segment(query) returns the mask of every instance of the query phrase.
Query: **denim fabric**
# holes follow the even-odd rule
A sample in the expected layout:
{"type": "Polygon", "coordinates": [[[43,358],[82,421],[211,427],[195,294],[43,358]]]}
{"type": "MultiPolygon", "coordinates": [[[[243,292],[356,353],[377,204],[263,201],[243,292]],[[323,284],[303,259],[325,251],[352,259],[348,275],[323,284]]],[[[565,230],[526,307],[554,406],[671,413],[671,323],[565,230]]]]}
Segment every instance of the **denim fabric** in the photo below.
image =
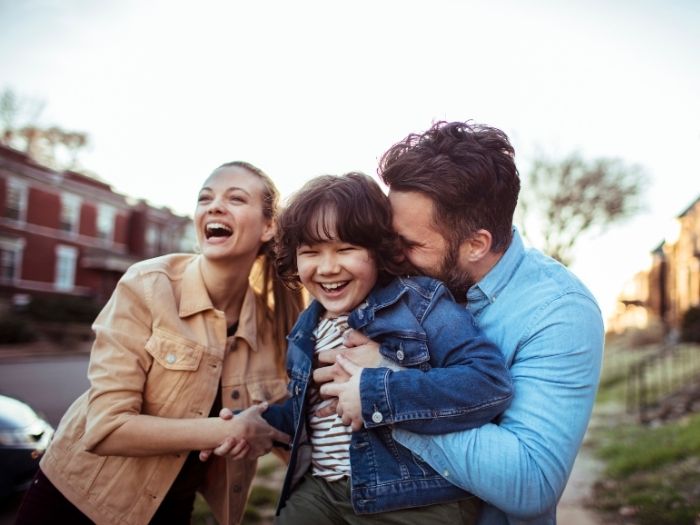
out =
{"type": "MultiPolygon", "coordinates": [[[[441,282],[425,277],[397,278],[385,287],[376,287],[362,304],[349,314],[348,323],[381,344],[381,354],[406,368],[395,372],[387,368],[364,369],[360,378],[363,416],[365,428],[353,433],[350,449],[351,468],[351,501],[356,514],[372,513],[458,500],[469,496],[392,438],[392,428],[399,427],[428,434],[434,434],[476,427],[493,419],[507,407],[512,397],[511,384],[501,353],[481,335],[470,312],[458,305],[441,282]]],[[[272,424],[283,431],[294,435],[290,463],[279,504],[282,508],[293,486],[293,478],[306,470],[304,457],[308,452],[306,433],[307,388],[311,377],[315,341],[312,333],[324,310],[315,300],[302,314],[289,337],[287,361],[291,396],[284,405],[271,406],[263,416],[272,424]]]]}
{"type": "Polygon", "coordinates": [[[496,423],[469,430],[438,436],[425,436],[396,427],[394,437],[458,486],[475,494],[486,502],[479,520],[479,525],[516,524],[550,525],[556,523],[556,505],[564,489],[587,426],[598,385],[603,348],[603,324],[599,309],[592,295],[565,267],[537,251],[525,249],[518,232],[514,229],[514,238],[505,254],[488,274],[468,291],[468,307],[485,335],[501,349],[512,376],[515,395],[512,403],[496,423]]]}

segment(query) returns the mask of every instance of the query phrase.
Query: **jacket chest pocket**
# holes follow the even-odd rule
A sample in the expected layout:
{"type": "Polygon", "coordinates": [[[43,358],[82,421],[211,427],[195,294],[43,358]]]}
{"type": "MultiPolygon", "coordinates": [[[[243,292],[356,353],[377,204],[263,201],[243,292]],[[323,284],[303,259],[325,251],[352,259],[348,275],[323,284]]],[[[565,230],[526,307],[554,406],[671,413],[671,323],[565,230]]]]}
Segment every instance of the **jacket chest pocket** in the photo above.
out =
{"type": "Polygon", "coordinates": [[[156,328],[147,343],[145,349],[152,356],[153,361],[148,373],[144,390],[144,397],[146,413],[151,413],[152,410],[158,411],[162,406],[170,403],[176,395],[193,384],[205,350],[204,346],[164,330],[156,328]]]}

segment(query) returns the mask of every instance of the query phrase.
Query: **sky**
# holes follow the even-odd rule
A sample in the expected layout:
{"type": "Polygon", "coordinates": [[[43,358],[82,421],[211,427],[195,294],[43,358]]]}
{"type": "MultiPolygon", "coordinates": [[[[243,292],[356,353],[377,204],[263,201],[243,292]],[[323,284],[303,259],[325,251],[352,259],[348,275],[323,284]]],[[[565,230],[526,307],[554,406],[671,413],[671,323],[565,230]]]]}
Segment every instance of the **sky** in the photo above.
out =
{"type": "Polygon", "coordinates": [[[642,168],[648,177],[645,212],[599,235],[586,235],[578,242],[571,269],[589,286],[608,316],[625,282],[648,264],[648,253],[672,232],[674,218],[700,195],[700,30],[700,1],[556,1],[356,0],[352,2],[299,1],[57,0],[0,0],[0,88],[12,88],[18,95],[45,103],[38,123],[87,132],[91,142],[80,158],[81,166],[112,185],[114,190],[191,215],[199,186],[216,165],[235,159],[250,161],[270,174],[286,196],[314,176],[358,170],[375,175],[380,154],[409,133],[424,131],[436,120],[471,120],[504,129],[514,144],[519,171],[525,175],[537,154],[560,157],[577,150],[586,158],[613,157],[642,168]]]}

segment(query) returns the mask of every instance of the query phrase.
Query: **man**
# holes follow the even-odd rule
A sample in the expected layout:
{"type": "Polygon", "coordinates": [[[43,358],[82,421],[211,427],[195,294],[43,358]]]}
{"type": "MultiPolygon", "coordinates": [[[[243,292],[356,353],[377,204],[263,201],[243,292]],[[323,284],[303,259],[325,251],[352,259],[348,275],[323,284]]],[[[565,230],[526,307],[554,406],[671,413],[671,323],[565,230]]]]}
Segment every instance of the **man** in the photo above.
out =
{"type": "MultiPolygon", "coordinates": [[[[520,186],[512,147],[502,130],[460,122],[438,123],[421,135],[412,134],[388,150],[380,162],[380,177],[389,186],[394,228],[404,241],[405,255],[420,272],[444,280],[458,301],[465,301],[485,335],[500,347],[512,375],[515,395],[512,404],[497,421],[476,429],[438,436],[422,435],[394,428],[393,437],[425,460],[448,480],[484,500],[479,524],[556,524],[555,508],[564,489],[590,417],[599,378],[603,345],[603,325],[599,308],[587,288],[561,264],[535,250],[526,249],[512,221],[520,186]]],[[[372,411],[360,398],[361,368],[341,355],[336,366],[318,370],[315,379],[321,383],[338,374],[338,365],[351,374],[348,383],[327,383],[321,392],[339,397],[338,412],[356,428],[372,411]]],[[[377,345],[356,334],[350,338],[345,356],[357,363],[376,364],[377,345]]]]}

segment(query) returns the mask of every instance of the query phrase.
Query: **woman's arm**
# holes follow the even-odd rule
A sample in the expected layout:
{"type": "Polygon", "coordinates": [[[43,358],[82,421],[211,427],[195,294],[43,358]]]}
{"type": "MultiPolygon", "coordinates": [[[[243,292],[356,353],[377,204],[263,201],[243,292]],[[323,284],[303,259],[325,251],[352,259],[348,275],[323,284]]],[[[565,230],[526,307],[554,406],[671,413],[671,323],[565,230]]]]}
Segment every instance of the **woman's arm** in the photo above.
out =
{"type": "MultiPolygon", "coordinates": [[[[217,417],[203,418],[168,418],[144,414],[145,391],[154,388],[153,379],[148,379],[149,370],[154,366],[153,357],[145,350],[152,333],[154,305],[150,304],[157,274],[140,275],[137,269],[131,269],[121,279],[109,301],[97,318],[93,326],[96,335],[92,351],[88,374],[91,385],[88,398],[85,433],[80,444],[87,450],[104,455],[131,456],[145,456],[214,448],[229,436],[245,439],[254,450],[268,451],[274,440],[285,441],[286,437],[268,425],[260,416],[264,408],[252,407],[229,421],[217,417]]],[[[203,413],[209,413],[202,399],[198,408],[203,413]]]]}
{"type": "Polygon", "coordinates": [[[267,409],[267,403],[252,406],[228,420],[218,417],[210,417],[202,419],[174,419],[145,415],[132,416],[122,425],[113,431],[94,448],[94,452],[101,455],[130,456],[138,457],[172,453],[194,450],[213,449],[229,437],[246,440],[251,449],[248,457],[257,457],[271,450],[274,441],[287,442],[288,436],[270,426],[260,415],[267,409]]]}

